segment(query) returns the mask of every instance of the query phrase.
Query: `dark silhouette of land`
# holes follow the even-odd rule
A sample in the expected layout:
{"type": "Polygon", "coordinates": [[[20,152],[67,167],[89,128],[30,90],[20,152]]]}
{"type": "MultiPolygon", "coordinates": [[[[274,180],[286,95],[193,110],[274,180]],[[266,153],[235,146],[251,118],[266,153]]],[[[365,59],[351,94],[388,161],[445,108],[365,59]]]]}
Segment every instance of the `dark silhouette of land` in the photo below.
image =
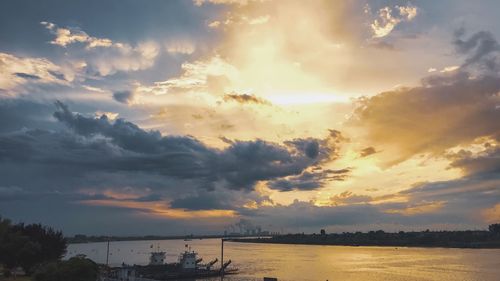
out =
{"type": "Polygon", "coordinates": [[[222,238],[228,239],[235,238],[261,237],[266,235],[246,235],[242,234],[224,235],[183,235],[165,236],[157,235],[135,236],[90,236],[79,234],[72,237],[66,237],[66,241],[71,244],[84,243],[98,242],[117,241],[126,241],[163,240],[178,240],[187,239],[192,240],[199,239],[222,238]]]}
{"type": "Polygon", "coordinates": [[[357,246],[388,246],[411,247],[439,247],[462,248],[500,248],[500,224],[493,224],[489,226],[489,230],[441,231],[420,231],[406,232],[402,231],[393,233],[380,230],[367,232],[365,233],[361,232],[327,233],[322,229],[320,234],[292,234],[267,236],[257,235],[200,235],[166,236],[148,235],[150,236],[95,236],[77,235],[65,238],[68,243],[84,243],[95,242],[118,241],[159,240],[165,240],[186,239],[191,240],[198,239],[223,238],[229,241],[237,242],[291,244],[322,245],[357,246]]]}
{"type": "Polygon", "coordinates": [[[489,231],[472,230],[462,231],[436,231],[406,232],[402,231],[394,233],[388,233],[381,230],[377,231],[371,231],[366,233],[358,232],[352,233],[346,232],[339,234],[327,234],[322,230],[321,234],[294,234],[280,235],[264,238],[235,238],[229,240],[236,242],[261,243],[294,244],[319,245],[358,246],[383,246],[406,247],[438,247],[461,248],[500,248],[500,224],[493,224],[489,226],[489,231]]]}

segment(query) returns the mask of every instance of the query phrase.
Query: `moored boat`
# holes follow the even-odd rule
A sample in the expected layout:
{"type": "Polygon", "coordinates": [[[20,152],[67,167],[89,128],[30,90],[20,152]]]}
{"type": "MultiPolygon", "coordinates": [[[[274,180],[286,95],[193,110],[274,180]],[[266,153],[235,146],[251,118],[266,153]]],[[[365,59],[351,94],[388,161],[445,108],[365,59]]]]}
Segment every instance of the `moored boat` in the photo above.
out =
{"type": "Polygon", "coordinates": [[[180,254],[177,262],[169,263],[165,263],[166,252],[158,250],[150,253],[149,265],[129,265],[123,264],[119,267],[115,267],[110,269],[108,276],[109,280],[117,280],[132,281],[148,279],[151,280],[172,280],[194,278],[214,277],[223,275],[236,274],[238,269],[230,266],[232,262],[229,260],[218,267],[214,267],[219,261],[217,258],[207,263],[202,263],[203,259],[198,257],[198,253],[192,250],[187,244],[185,251],[180,254]]]}

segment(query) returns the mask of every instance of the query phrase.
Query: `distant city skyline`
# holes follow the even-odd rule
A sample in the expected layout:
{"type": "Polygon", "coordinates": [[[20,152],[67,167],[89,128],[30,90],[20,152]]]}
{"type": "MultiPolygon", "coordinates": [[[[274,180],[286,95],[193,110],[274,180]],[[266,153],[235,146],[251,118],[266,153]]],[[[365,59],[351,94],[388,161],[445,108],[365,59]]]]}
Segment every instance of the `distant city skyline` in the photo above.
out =
{"type": "Polygon", "coordinates": [[[382,230],[387,231],[485,229],[491,224],[500,222],[500,29],[499,1],[279,1],[255,0],[133,1],[59,0],[37,1],[0,1],[0,215],[16,222],[43,223],[62,230],[65,235],[150,235],[219,234],[249,229],[276,232],[330,232],[382,230]]]}

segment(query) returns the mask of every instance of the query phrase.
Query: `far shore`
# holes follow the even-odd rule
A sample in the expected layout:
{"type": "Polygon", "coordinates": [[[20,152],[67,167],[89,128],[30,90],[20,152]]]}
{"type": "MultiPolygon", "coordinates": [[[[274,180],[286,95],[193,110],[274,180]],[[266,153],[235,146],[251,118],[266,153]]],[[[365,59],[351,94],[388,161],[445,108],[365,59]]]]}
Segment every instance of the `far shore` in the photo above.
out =
{"type": "Polygon", "coordinates": [[[261,235],[198,235],[176,236],[160,236],[156,235],[138,236],[95,236],[77,235],[73,237],[66,237],[66,241],[70,244],[91,243],[104,242],[111,241],[109,242],[126,241],[146,241],[169,240],[187,240],[185,241],[208,239],[226,239],[228,240],[236,238],[256,238],[269,237],[268,233],[261,235]]]}
{"type": "Polygon", "coordinates": [[[227,239],[232,242],[253,243],[285,244],[308,245],[357,246],[397,247],[416,247],[439,248],[456,248],[479,249],[500,249],[500,235],[486,231],[434,231],[408,232],[388,233],[381,231],[372,231],[367,233],[363,233],[359,232],[355,233],[329,234],[294,234],[282,235],[264,238],[239,238],[227,239]]]}
{"type": "Polygon", "coordinates": [[[323,228],[319,234],[294,234],[276,235],[270,236],[269,233],[261,233],[253,235],[234,234],[232,235],[198,235],[176,236],[156,236],[152,235],[144,236],[95,236],[77,235],[65,239],[71,244],[82,243],[116,241],[178,240],[182,239],[186,241],[205,239],[222,239],[232,242],[255,243],[290,244],[315,245],[356,246],[416,247],[470,248],[473,249],[496,249],[500,248],[500,224],[491,224],[488,230],[437,231],[429,231],[431,230],[404,232],[405,231],[393,232],[384,232],[383,230],[364,232],[327,233],[323,228]]]}
{"type": "Polygon", "coordinates": [[[413,248],[447,248],[470,249],[500,249],[500,243],[496,244],[449,244],[437,245],[415,244],[411,245],[403,244],[350,244],[332,243],[310,242],[299,242],[301,241],[293,242],[276,241],[274,240],[265,238],[259,239],[260,238],[245,239],[241,239],[235,238],[227,240],[228,242],[251,243],[272,244],[295,245],[303,245],[332,246],[355,247],[390,247],[413,248]]]}

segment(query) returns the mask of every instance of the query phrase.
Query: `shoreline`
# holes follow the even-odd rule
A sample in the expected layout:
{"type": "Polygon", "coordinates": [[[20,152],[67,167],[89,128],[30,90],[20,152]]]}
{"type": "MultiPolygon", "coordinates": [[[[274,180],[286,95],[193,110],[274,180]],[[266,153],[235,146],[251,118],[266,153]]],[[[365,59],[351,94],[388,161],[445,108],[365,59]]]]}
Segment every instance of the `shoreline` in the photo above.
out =
{"type": "Polygon", "coordinates": [[[467,243],[452,242],[448,243],[438,244],[440,243],[432,244],[425,244],[411,243],[412,244],[395,243],[336,243],[324,241],[282,241],[275,239],[271,238],[267,238],[261,239],[256,238],[254,239],[228,239],[227,242],[251,243],[260,244],[272,244],[295,245],[304,245],[327,246],[357,247],[384,247],[388,248],[390,247],[413,248],[439,248],[462,249],[500,249],[500,242],[496,241],[492,243],[483,242],[467,243]]]}

